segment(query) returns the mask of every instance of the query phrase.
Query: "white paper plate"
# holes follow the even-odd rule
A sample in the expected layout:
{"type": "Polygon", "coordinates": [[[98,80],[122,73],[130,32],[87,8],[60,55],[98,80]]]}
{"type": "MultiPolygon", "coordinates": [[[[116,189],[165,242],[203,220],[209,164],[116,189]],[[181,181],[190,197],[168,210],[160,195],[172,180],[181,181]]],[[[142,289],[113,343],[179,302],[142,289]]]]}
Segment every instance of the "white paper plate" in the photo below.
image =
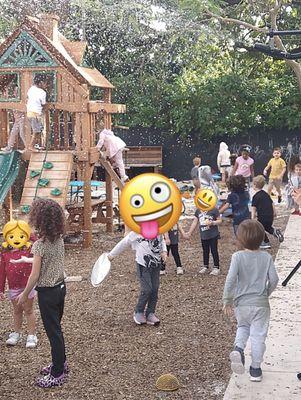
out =
{"type": "Polygon", "coordinates": [[[93,286],[94,287],[95,287],[99,286],[109,273],[111,267],[111,263],[108,258],[108,253],[103,253],[94,264],[91,275],[91,282],[93,286]]]}

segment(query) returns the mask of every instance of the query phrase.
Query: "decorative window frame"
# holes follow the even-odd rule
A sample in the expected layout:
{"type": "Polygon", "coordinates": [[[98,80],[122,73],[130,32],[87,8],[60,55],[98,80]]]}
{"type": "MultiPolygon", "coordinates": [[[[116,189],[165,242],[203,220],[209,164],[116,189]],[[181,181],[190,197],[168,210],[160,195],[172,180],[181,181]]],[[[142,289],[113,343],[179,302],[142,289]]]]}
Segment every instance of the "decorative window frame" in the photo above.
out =
{"type": "Polygon", "coordinates": [[[0,71],[0,75],[16,75],[17,77],[18,92],[18,96],[15,98],[5,98],[0,96],[0,102],[20,102],[21,100],[21,81],[20,74],[21,73],[17,72],[0,71]]]}

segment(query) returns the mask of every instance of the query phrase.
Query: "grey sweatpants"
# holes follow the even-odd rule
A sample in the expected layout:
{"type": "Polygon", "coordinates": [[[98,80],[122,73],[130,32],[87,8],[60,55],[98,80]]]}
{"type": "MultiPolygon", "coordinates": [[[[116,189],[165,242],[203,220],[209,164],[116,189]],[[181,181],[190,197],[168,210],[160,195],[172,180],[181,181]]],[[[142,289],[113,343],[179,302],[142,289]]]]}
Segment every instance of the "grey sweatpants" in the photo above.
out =
{"type": "Polygon", "coordinates": [[[137,263],[137,276],[140,282],[140,293],[137,304],[136,309],[136,313],[144,313],[146,310],[146,317],[151,313],[155,313],[156,306],[158,298],[158,293],[160,282],[160,266],[155,268],[151,267],[145,267],[137,263]]]}
{"type": "Polygon", "coordinates": [[[252,368],[259,368],[263,360],[263,356],[266,349],[265,340],[267,335],[270,317],[270,307],[244,306],[239,306],[235,308],[235,314],[237,321],[237,329],[235,341],[235,346],[245,349],[248,340],[250,337],[251,345],[252,368]]]}

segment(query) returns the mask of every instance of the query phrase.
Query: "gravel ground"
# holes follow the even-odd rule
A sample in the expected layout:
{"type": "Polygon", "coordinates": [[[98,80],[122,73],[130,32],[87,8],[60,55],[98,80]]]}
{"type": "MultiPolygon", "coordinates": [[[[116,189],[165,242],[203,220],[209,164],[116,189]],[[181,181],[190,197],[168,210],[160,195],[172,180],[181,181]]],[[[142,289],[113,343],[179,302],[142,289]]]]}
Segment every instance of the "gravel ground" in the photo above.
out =
{"type": "MultiPolygon", "coordinates": [[[[161,320],[160,327],[136,326],[131,318],[138,293],[133,252],[128,251],[113,263],[110,275],[99,288],[93,288],[89,282],[91,267],[101,253],[108,250],[122,238],[119,233],[110,235],[103,233],[94,236],[92,249],[87,250],[75,249],[67,250],[66,271],[68,275],[83,275],[83,282],[68,283],[63,326],[71,371],[67,383],[61,388],[46,390],[35,388],[33,383],[40,367],[49,363],[50,357],[49,345],[43,329],[37,306],[37,330],[39,341],[38,349],[30,350],[25,349],[25,340],[14,348],[5,348],[5,340],[12,327],[11,308],[9,301],[3,301],[0,319],[0,399],[28,400],[49,399],[72,400],[93,399],[120,400],[157,400],[161,399],[204,400],[221,400],[230,376],[228,356],[233,341],[235,326],[225,320],[222,314],[221,295],[231,256],[236,248],[229,219],[221,227],[220,250],[222,274],[218,277],[198,275],[198,270],[201,264],[202,254],[198,232],[188,241],[181,240],[180,253],[186,273],[179,277],[175,275],[173,260],[169,258],[166,276],[162,276],[157,313],[161,320]],[[170,393],[156,391],[155,380],[163,373],[173,373],[184,386],[176,392],[170,393]]],[[[287,215],[280,206],[276,226],[285,228],[287,215]]],[[[275,257],[278,247],[277,242],[272,238],[273,247],[271,251],[275,257]]],[[[187,219],[182,222],[184,228],[190,226],[191,220],[187,219]]]]}

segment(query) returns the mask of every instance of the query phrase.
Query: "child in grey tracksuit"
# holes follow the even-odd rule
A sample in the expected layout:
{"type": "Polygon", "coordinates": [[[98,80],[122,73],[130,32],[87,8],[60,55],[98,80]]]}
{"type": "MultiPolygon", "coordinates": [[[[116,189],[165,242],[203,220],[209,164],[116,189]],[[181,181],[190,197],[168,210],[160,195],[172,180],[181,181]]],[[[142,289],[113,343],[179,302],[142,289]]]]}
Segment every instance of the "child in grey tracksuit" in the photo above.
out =
{"type": "Polygon", "coordinates": [[[249,338],[251,342],[251,354],[252,362],[250,368],[250,377],[251,381],[261,381],[262,377],[261,365],[266,347],[265,342],[268,330],[270,315],[269,297],[276,287],[278,282],[278,276],[273,261],[272,256],[268,253],[258,249],[264,237],[265,232],[263,227],[258,221],[252,220],[245,220],[239,226],[237,233],[237,239],[244,249],[233,254],[229,271],[226,279],[223,296],[224,310],[226,315],[231,316],[232,308],[234,304],[234,310],[237,321],[237,329],[234,348],[230,355],[231,365],[233,372],[240,374],[244,373],[244,350],[249,338]]]}
{"type": "Polygon", "coordinates": [[[111,260],[120,254],[129,247],[136,251],[137,275],[140,282],[140,293],[134,315],[134,320],[137,325],[147,324],[152,325],[158,325],[161,321],[156,317],[155,313],[158,297],[158,293],[160,281],[160,269],[162,260],[166,261],[167,250],[163,235],[158,235],[155,239],[151,240],[145,239],[140,235],[134,232],[131,232],[121,240],[111,251],[108,255],[109,260],[111,260]]]}

